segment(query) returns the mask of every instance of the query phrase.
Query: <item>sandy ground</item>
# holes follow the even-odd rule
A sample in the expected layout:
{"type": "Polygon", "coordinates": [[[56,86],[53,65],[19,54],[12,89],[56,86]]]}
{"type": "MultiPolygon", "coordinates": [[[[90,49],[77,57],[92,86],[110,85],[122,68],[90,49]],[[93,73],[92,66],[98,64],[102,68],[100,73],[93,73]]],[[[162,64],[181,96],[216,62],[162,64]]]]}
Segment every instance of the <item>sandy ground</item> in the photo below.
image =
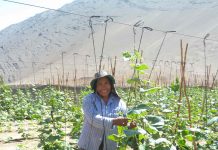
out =
{"type": "MultiPolygon", "coordinates": [[[[39,126],[36,121],[29,121],[25,120],[27,121],[17,122],[4,122],[0,124],[0,150],[39,150],[40,148],[39,149],[38,145],[40,141],[38,137],[39,132],[37,132],[39,126]],[[21,134],[25,133],[29,135],[27,139],[23,138],[21,134]],[[23,132],[21,133],[19,133],[19,128],[23,128],[23,132]]],[[[70,138],[70,136],[68,136],[66,137],[67,143],[72,143],[76,144],[77,142],[77,141],[70,138]]],[[[72,127],[70,127],[68,126],[66,130],[67,134],[69,134],[71,130],[72,127]]]]}
{"type": "Polygon", "coordinates": [[[37,128],[36,122],[32,121],[27,121],[23,122],[6,122],[2,123],[1,127],[0,138],[0,150],[21,150],[19,149],[26,150],[32,150],[37,149],[37,147],[39,140],[37,137],[38,135],[37,130],[36,132],[37,128]],[[19,128],[22,128],[24,132],[23,133],[25,133],[29,134],[29,139],[25,139],[22,137],[22,133],[21,133],[18,133],[19,128]]]}
{"type": "MultiPolygon", "coordinates": [[[[14,141],[8,143],[2,142],[0,142],[0,150],[21,150],[19,149],[26,150],[34,150],[38,149],[37,146],[39,142],[39,140],[37,139],[32,139],[30,140],[23,140],[14,142],[14,141]]],[[[17,133],[13,133],[10,135],[14,136],[12,135],[16,136],[17,133]]],[[[4,135],[5,137],[5,134],[4,135]]]]}

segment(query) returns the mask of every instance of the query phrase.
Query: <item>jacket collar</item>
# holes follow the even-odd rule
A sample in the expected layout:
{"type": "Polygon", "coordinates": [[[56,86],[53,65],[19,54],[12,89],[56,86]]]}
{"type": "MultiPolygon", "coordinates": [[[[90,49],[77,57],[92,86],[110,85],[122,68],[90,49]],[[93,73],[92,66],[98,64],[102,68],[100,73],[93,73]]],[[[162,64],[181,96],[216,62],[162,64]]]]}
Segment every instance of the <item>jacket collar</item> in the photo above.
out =
{"type": "MultiPolygon", "coordinates": [[[[107,105],[110,105],[112,102],[113,104],[113,102],[115,99],[115,95],[111,92],[109,95],[109,99],[107,105]]],[[[103,101],[103,100],[100,95],[96,92],[94,94],[96,95],[99,100],[101,100],[102,103],[103,101]]]]}

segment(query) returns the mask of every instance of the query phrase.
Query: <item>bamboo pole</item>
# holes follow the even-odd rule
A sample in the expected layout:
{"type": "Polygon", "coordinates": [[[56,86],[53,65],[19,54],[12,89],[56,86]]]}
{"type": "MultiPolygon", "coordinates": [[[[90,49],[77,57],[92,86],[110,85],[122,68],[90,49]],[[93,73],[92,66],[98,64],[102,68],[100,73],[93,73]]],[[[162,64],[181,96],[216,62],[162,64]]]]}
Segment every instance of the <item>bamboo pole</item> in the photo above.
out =
{"type": "Polygon", "coordinates": [[[218,72],[218,68],[216,72],[216,73],[213,77],[213,79],[211,87],[212,89],[214,86],[215,82],[218,72]]]}
{"type": "MultiPolygon", "coordinates": [[[[189,99],[187,95],[186,87],[185,74],[185,70],[186,62],[187,54],[188,44],[186,44],[185,52],[183,55],[183,50],[182,39],[180,43],[181,51],[181,56],[180,71],[181,75],[180,80],[181,78],[180,85],[180,93],[178,103],[177,119],[178,118],[180,117],[181,102],[183,93],[183,91],[186,98],[186,100],[188,107],[188,114],[190,123],[190,127],[192,126],[191,119],[191,108],[189,99]]],[[[178,122],[176,122],[176,131],[178,127],[178,122]]]]}

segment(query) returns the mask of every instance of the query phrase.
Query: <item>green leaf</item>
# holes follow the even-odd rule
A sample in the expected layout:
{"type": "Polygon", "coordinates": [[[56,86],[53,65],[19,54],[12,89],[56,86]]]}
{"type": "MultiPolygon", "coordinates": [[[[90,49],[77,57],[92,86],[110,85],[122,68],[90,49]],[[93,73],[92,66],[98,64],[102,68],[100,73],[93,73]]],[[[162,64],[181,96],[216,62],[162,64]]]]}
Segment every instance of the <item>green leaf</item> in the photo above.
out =
{"type": "Polygon", "coordinates": [[[40,119],[42,117],[38,114],[34,114],[30,117],[33,119],[40,119]]]}
{"type": "Polygon", "coordinates": [[[145,64],[136,64],[135,69],[138,71],[144,71],[148,69],[149,67],[145,64]]]}
{"type": "Polygon", "coordinates": [[[125,135],[129,137],[130,137],[141,134],[144,135],[148,134],[147,133],[144,129],[140,128],[136,129],[132,129],[124,130],[125,135]]]}
{"type": "Polygon", "coordinates": [[[139,134],[137,130],[124,130],[124,132],[127,137],[131,137],[139,134]]]}
{"type": "Polygon", "coordinates": [[[131,84],[140,83],[140,79],[138,78],[130,78],[132,79],[128,79],[127,82],[129,84],[131,84]]]}
{"type": "Polygon", "coordinates": [[[186,135],[185,138],[189,141],[194,141],[195,140],[195,136],[190,134],[188,135],[186,135]]]}
{"type": "Polygon", "coordinates": [[[151,125],[155,127],[159,127],[164,126],[164,119],[161,117],[160,116],[149,115],[145,117],[147,118],[145,119],[149,122],[150,122],[151,125]]]}
{"type": "Polygon", "coordinates": [[[122,137],[118,136],[120,135],[113,134],[111,135],[110,136],[109,134],[108,139],[113,141],[118,142],[120,141],[122,137]]]}
{"type": "Polygon", "coordinates": [[[185,143],[185,139],[181,138],[179,138],[178,141],[178,145],[182,146],[183,147],[184,147],[186,142],[185,143]]]}
{"type": "Polygon", "coordinates": [[[151,134],[156,134],[158,131],[156,128],[148,124],[145,125],[145,130],[151,134]]]}
{"type": "Polygon", "coordinates": [[[142,140],[144,141],[148,139],[148,134],[139,134],[138,137],[139,141],[143,141],[142,140]]]}
{"type": "Polygon", "coordinates": [[[218,117],[214,117],[208,121],[207,124],[209,126],[215,123],[218,123],[218,117]]]}
{"type": "Polygon", "coordinates": [[[141,59],[141,53],[136,50],[134,50],[134,55],[137,59],[141,59]]]}
{"type": "Polygon", "coordinates": [[[47,118],[43,121],[46,123],[50,123],[51,122],[51,118],[47,118]]]}
{"type": "Polygon", "coordinates": [[[53,142],[57,140],[60,140],[61,138],[61,136],[57,135],[55,136],[51,135],[48,137],[48,141],[53,142]]]}
{"type": "Polygon", "coordinates": [[[158,92],[158,90],[162,89],[159,87],[155,87],[153,88],[148,89],[140,88],[140,92],[144,93],[153,94],[157,92],[158,92]]]}
{"type": "Polygon", "coordinates": [[[172,82],[170,88],[171,86],[172,91],[177,92],[179,90],[180,86],[179,80],[177,76],[176,81],[174,81],[172,82]]]}
{"type": "Polygon", "coordinates": [[[122,53],[123,57],[126,58],[131,58],[132,55],[131,55],[129,51],[126,51],[122,53]]]}
{"type": "Polygon", "coordinates": [[[183,130],[182,133],[183,136],[185,136],[189,134],[189,130],[183,130]]]}
{"type": "Polygon", "coordinates": [[[129,110],[128,114],[127,112],[128,115],[133,114],[139,114],[145,111],[150,110],[150,107],[145,104],[141,104],[129,110]]]}
{"type": "Polygon", "coordinates": [[[144,134],[144,135],[148,133],[143,129],[138,127],[138,130],[137,130],[140,134],[144,134]]]}

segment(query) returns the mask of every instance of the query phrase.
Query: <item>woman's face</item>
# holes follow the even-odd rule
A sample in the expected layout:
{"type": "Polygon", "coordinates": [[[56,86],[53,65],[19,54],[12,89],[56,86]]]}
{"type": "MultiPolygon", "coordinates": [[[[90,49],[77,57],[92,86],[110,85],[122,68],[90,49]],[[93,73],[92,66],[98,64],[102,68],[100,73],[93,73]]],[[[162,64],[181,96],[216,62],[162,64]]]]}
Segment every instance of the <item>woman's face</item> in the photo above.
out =
{"type": "Polygon", "coordinates": [[[106,77],[104,77],[99,79],[98,78],[96,86],[96,90],[100,96],[102,96],[104,98],[108,98],[109,95],[111,91],[111,85],[108,78],[106,77]]]}

